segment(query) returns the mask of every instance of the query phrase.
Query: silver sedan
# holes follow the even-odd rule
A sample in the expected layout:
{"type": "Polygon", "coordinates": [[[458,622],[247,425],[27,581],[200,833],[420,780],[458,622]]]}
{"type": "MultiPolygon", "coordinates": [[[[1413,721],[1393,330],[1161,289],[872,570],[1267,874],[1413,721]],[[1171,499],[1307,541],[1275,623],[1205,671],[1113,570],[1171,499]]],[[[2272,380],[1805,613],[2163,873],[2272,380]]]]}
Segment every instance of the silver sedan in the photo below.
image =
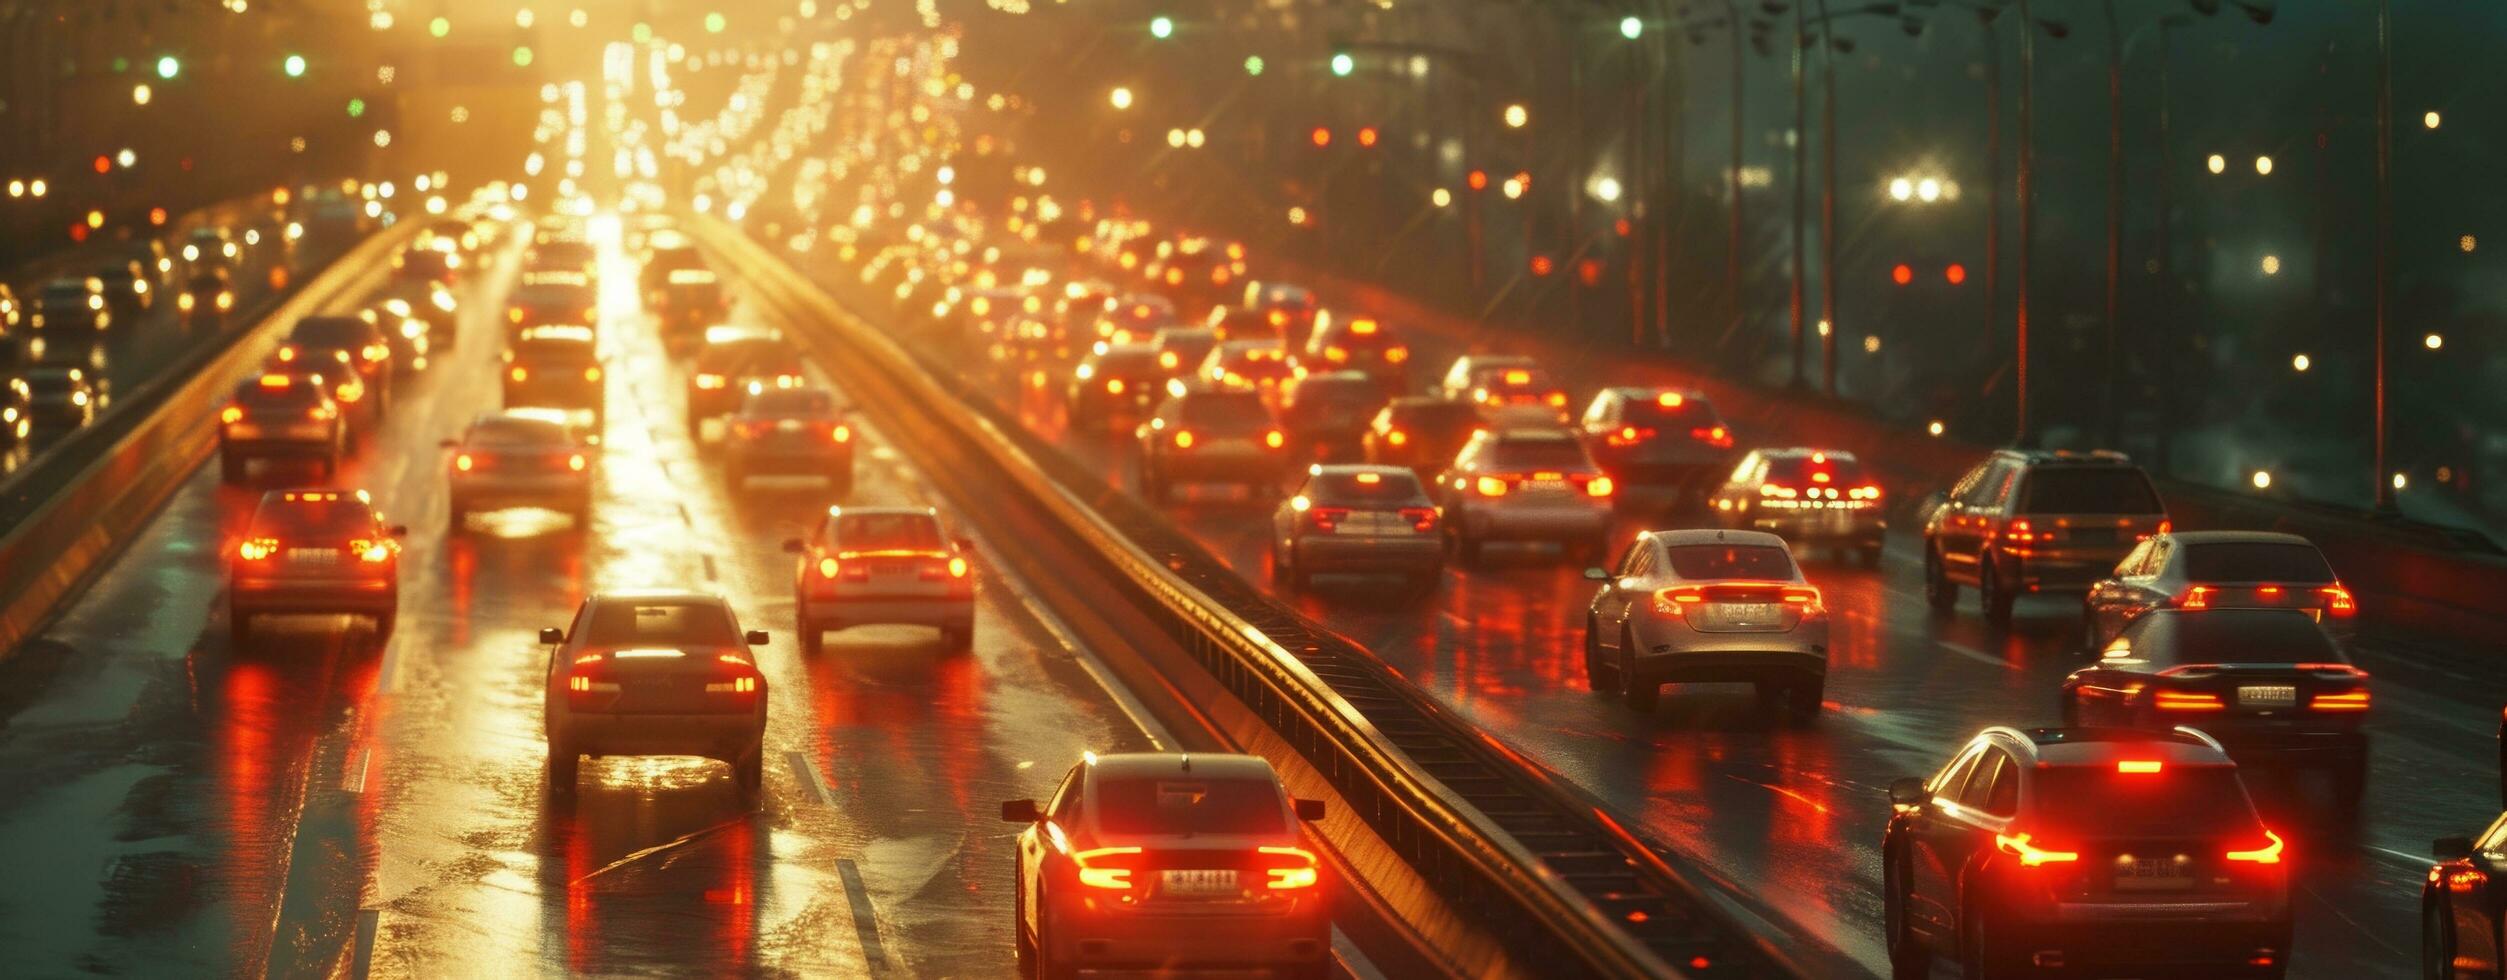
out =
{"type": "Polygon", "coordinates": [[[1763,702],[1788,707],[1806,719],[1821,709],[1828,650],[1829,620],[1819,592],[1804,579],[1783,538],[1768,533],[1739,530],[1679,530],[1641,533],[1615,569],[1589,568],[1585,577],[1601,583],[1590,606],[1585,647],[1587,678],[1595,692],[1619,692],[1632,710],[1651,712],[1664,683],[1743,682],[1754,683],[1763,702]]]}

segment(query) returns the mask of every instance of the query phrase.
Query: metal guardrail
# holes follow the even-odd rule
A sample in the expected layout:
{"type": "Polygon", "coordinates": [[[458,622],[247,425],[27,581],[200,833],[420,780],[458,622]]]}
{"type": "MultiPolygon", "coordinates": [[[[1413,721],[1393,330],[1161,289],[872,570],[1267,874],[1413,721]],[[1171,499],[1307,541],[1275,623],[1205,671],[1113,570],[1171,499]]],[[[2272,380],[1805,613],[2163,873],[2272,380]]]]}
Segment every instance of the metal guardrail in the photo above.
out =
{"type": "Polygon", "coordinates": [[[105,424],[63,442],[31,466],[60,468],[51,494],[32,500],[0,540],[0,658],[14,652],[114,553],[132,538],[215,447],[216,410],[235,380],[261,360],[293,321],[323,306],[380,269],[379,258],[415,232],[416,223],[370,236],[273,308],[255,326],[231,333],[164,369],[130,393],[105,424]]]}
{"type": "Polygon", "coordinates": [[[1037,501],[1106,573],[1135,589],[1135,604],[1312,765],[1421,879],[1472,912],[1520,964],[1536,964],[1543,975],[1735,977],[1808,975],[1793,953],[1727,919],[1715,902],[1586,798],[1431,701],[1362,648],[1262,595],[1153,511],[1115,490],[999,412],[971,386],[859,320],[772,254],[721,223],[700,218],[692,226],[703,243],[748,273],[766,301],[826,330],[801,341],[830,349],[825,363],[860,403],[892,412],[913,411],[970,446],[997,471],[998,482],[1037,501]]]}

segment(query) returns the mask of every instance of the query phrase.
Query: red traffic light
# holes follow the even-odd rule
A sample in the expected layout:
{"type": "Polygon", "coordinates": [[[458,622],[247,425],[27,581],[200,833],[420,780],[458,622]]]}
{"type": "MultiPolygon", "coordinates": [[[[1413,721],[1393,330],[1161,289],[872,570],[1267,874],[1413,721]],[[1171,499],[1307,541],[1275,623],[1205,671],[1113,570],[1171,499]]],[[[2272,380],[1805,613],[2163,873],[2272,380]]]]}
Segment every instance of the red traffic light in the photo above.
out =
{"type": "Polygon", "coordinates": [[[1379,135],[1375,127],[1370,126],[1360,128],[1357,133],[1357,140],[1362,147],[1374,147],[1378,141],[1379,135]]]}
{"type": "Polygon", "coordinates": [[[92,166],[95,172],[99,174],[109,173],[113,165],[111,157],[99,155],[92,161],[92,166]]]}
{"type": "Polygon", "coordinates": [[[1913,276],[1913,271],[1910,265],[1902,263],[1895,266],[1891,272],[1891,278],[1897,284],[1902,286],[1911,283],[1913,276]]]}
{"type": "Polygon", "coordinates": [[[1953,285],[1963,284],[1967,277],[1967,271],[1963,264],[1953,263],[1946,267],[1944,274],[1946,281],[1953,285]]]}
{"type": "Polygon", "coordinates": [[[1470,189],[1476,191],[1485,190],[1488,185],[1488,174],[1483,170],[1474,170],[1468,173],[1467,182],[1470,189]]]}
{"type": "Polygon", "coordinates": [[[1312,143],[1318,147],[1327,147],[1332,139],[1332,134],[1330,129],[1326,127],[1315,127],[1310,136],[1312,143]]]}
{"type": "Polygon", "coordinates": [[[1530,264],[1530,270],[1535,276],[1544,277],[1551,273],[1554,267],[1553,261],[1549,256],[1539,255],[1532,258],[1530,264]]]}

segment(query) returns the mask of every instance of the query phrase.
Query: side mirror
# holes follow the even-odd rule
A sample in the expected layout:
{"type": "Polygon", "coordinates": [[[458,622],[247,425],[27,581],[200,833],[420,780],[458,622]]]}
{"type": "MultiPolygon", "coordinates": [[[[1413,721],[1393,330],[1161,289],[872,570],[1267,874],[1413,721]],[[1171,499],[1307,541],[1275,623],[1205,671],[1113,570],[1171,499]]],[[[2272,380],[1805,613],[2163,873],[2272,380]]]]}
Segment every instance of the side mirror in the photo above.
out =
{"type": "Polygon", "coordinates": [[[565,632],[558,628],[551,627],[538,630],[538,642],[545,645],[559,645],[565,642],[565,632]]]}
{"type": "Polygon", "coordinates": [[[403,524],[396,524],[388,527],[388,533],[395,538],[406,538],[410,532],[409,526],[403,524]]]}
{"type": "Polygon", "coordinates": [[[976,550],[973,540],[967,537],[957,537],[952,539],[952,543],[958,551],[971,554],[976,550]]]}
{"type": "Polygon", "coordinates": [[[2441,861],[2459,860],[2469,857],[2473,851],[2473,844],[2470,838],[2461,836],[2438,837],[2432,844],[2431,853],[2434,858],[2441,861]]]}
{"type": "Polygon", "coordinates": [[[1042,820],[1043,816],[1037,802],[1031,799],[1005,800],[1001,805],[1001,818],[1004,822],[1019,823],[1034,823],[1042,820]]]}
{"type": "Polygon", "coordinates": [[[1299,798],[1294,800],[1294,810],[1300,820],[1306,822],[1318,822],[1324,819],[1327,811],[1326,804],[1324,800],[1299,798]]]}
{"type": "Polygon", "coordinates": [[[785,539],[782,545],[782,551],[791,554],[804,554],[807,550],[806,542],[798,538],[785,539]]]}
{"type": "Polygon", "coordinates": [[[1585,580],[1606,582],[1613,578],[1612,574],[1606,569],[1598,567],[1588,567],[1583,570],[1582,575],[1585,580]]]}
{"type": "Polygon", "coordinates": [[[769,641],[769,634],[762,630],[751,630],[746,632],[744,637],[746,644],[750,646],[765,646],[769,641]]]}
{"type": "Polygon", "coordinates": [[[1888,787],[1888,795],[1892,804],[1900,806],[1916,806],[1925,802],[1926,796],[1923,780],[1913,777],[1904,777],[1892,781],[1888,787]]]}

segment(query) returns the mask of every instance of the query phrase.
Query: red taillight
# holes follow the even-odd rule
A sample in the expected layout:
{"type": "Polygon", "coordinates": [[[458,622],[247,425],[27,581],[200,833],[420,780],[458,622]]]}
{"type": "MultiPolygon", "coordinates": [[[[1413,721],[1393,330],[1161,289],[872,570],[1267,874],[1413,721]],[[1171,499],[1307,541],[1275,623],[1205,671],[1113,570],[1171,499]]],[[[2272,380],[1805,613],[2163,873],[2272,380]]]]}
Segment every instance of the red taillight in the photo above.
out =
{"type": "Polygon", "coordinates": [[[1610,496],[1615,490],[1615,485],[1610,477],[1597,475],[1584,482],[1584,489],[1588,496],[1599,498],[1610,496]]]}
{"type": "Polygon", "coordinates": [[[956,579],[965,579],[969,573],[969,565],[964,557],[951,557],[948,561],[948,571],[951,578],[956,579]]]}
{"type": "Polygon", "coordinates": [[[1704,603],[1706,600],[1703,587],[1681,586],[1656,591],[1654,599],[1654,608],[1657,613],[1673,616],[1682,616],[1687,607],[1704,603]]]}
{"type": "Polygon", "coordinates": [[[1729,448],[1733,441],[1729,431],[1725,426],[1717,425],[1709,427],[1700,427],[1691,429],[1690,434],[1693,439],[1708,443],[1718,448],[1729,448]]]}
{"type": "Polygon", "coordinates": [[[2154,693],[2153,706],[2162,711],[2223,711],[2227,707],[2218,695],[2202,692],[2161,690],[2154,693]]]}
{"type": "Polygon", "coordinates": [[[1281,431],[1272,430],[1265,433],[1263,441],[1268,448],[1276,449],[1281,448],[1285,445],[1285,436],[1281,431]]]}
{"type": "Polygon", "coordinates": [[[238,407],[231,406],[222,410],[220,417],[222,422],[230,425],[240,422],[244,416],[244,412],[238,407]]]}
{"type": "Polygon", "coordinates": [[[2317,591],[2324,601],[2324,608],[2329,615],[2340,617],[2349,617],[2355,615],[2357,611],[2354,598],[2344,585],[2337,583],[2320,587],[2317,591]]]}
{"type": "Polygon", "coordinates": [[[1349,508],[1334,508],[1317,507],[1306,510],[1310,530],[1323,533],[1330,533],[1336,531],[1338,523],[1347,518],[1350,512],[1349,508]]]}
{"type": "Polygon", "coordinates": [[[1495,476],[1482,476],[1477,478],[1473,486],[1478,494],[1488,497],[1497,497],[1504,496],[1512,487],[1507,479],[1495,476]]]}
{"type": "Polygon", "coordinates": [[[1657,433],[1655,429],[1624,426],[1614,432],[1606,434],[1605,443],[1610,446],[1623,447],[1638,445],[1654,437],[1657,433]]]}
{"type": "Polygon", "coordinates": [[[838,559],[831,557],[820,558],[817,564],[817,569],[821,577],[828,580],[835,580],[842,570],[842,565],[838,559]]]}
{"type": "Polygon", "coordinates": [[[2358,690],[2328,693],[2318,693],[2311,696],[2308,707],[2314,711],[2343,713],[2368,711],[2371,704],[2371,693],[2364,688],[2358,690]]]}
{"type": "Polygon", "coordinates": [[[591,688],[591,678],[579,675],[569,677],[569,690],[576,693],[588,693],[591,688]]]}
{"type": "Polygon", "coordinates": [[[2117,772],[2121,774],[2157,774],[2163,772],[2164,766],[2163,762],[2158,760],[2119,760],[2116,765],[2117,772]]]}
{"type": "Polygon", "coordinates": [[[2265,841],[2260,847],[2249,850],[2233,850],[2225,852],[2224,857],[2230,861],[2270,865],[2279,864],[2283,861],[2284,841],[2268,828],[2264,830],[2265,841]]]}
{"type": "Polygon", "coordinates": [[[1824,610],[1822,596],[1818,589],[1808,586],[1787,586],[1782,591],[1783,601],[1789,605],[1798,607],[1805,613],[1817,613],[1824,610]]]}
{"type": "Polygon", "coordinates": [[[1195,439],[1191,431],[1179,430],[1172,436],[1173,444],[1178,448],[1190,448],[1194,443],[1195,439]]]}
{"type": "Polygon", "coordinates": [[[2209,609],[2212,596],[2219,590],[2208,586],[2193,586],[2177,597],[2176,603],[2179,608],[2196,611],[2209,609]]]}
{"type": "Polygon", "coordinates": [[[467,453],[460,453],[455,457],[454,464],[457,470],[464,472],[471,472],[476,466],[476,461],[472,455],[467,453]]]}
{"type": "Polygon", "coordinates": [[[584,472],[589,464],[587,458],[580,454],[571,454],[567,461],[569,469],[576,472],[584,472]]]}
{"type": "Polygon", "coordinates": [[[736,654],[718,654],[714,680],[708,682],[705,686],[706,693],[755,695],[763,684],[755,668],[750,662],[736,654]]]}
{"type": "Polygon", "coordinates": [[[2031,542],[2048,542],[2053,540],[2054,534],[2053,530],[2036,531],[2028,518],[2018,518],[2010,521],[2006,526],[2002,535],[2005,540],[2024,543],[2031,542]]]}
{"type": "Polygon", "coordinates": [[[1314,854],[1301,848],[1265,846],[1257,848],[1257,859],[1266,873],[1267,889],[1276,891],[1311,888],[1319,884],[1319,866],[1314,854]]]}
{"type": "Polygon", "coordinates": [[[510,379],[514,381],[519,382],[527,380],[529,373],[525,368],[518,366],[510,369],[509,374],[510,379]]]}
{"type": "Polygon", "coordinates": [[[360,539],[349,542],[349,549],[360,561],[371,564],[379,564],[391,560],[396,550],[388,540],[369,541],[360,539]]]}
{"type": "Polygon", "coordinates": [[[1415,531],[1424,532],[1432,531],[1436,528],[1437,512],[1432,508],[1405,508],[1400,511],[1401,517],[1411,525],[1415,531]]]}
{"type": "Polygon", "coordinates": [[[275,554],[279,546],[278,540],[274,538],[256,538],[243,541],[238,548],[238,558],[247,561],[259,561],[268,559],[275,554]]]}
{"type": "Polygon", "coordinates": [[[2018,858],[2024,867],[2038,867],[2048,864],[2077,862],[2080,856],[2077,851],[2052,850],[2032,841],[2032,835],[2028,833],[1996,834],[1996,848],[2001,852],[2018,858]]]}
{"type": "Polygon", "coordinates": [[[1134,884],[1132,874],[1143,860],[1142,848],[1135,846],[1100,848],[1077,852],[1073,856],[1079,882],[1086,887],[1114,890],[1129,890],[1134,884]]]}

